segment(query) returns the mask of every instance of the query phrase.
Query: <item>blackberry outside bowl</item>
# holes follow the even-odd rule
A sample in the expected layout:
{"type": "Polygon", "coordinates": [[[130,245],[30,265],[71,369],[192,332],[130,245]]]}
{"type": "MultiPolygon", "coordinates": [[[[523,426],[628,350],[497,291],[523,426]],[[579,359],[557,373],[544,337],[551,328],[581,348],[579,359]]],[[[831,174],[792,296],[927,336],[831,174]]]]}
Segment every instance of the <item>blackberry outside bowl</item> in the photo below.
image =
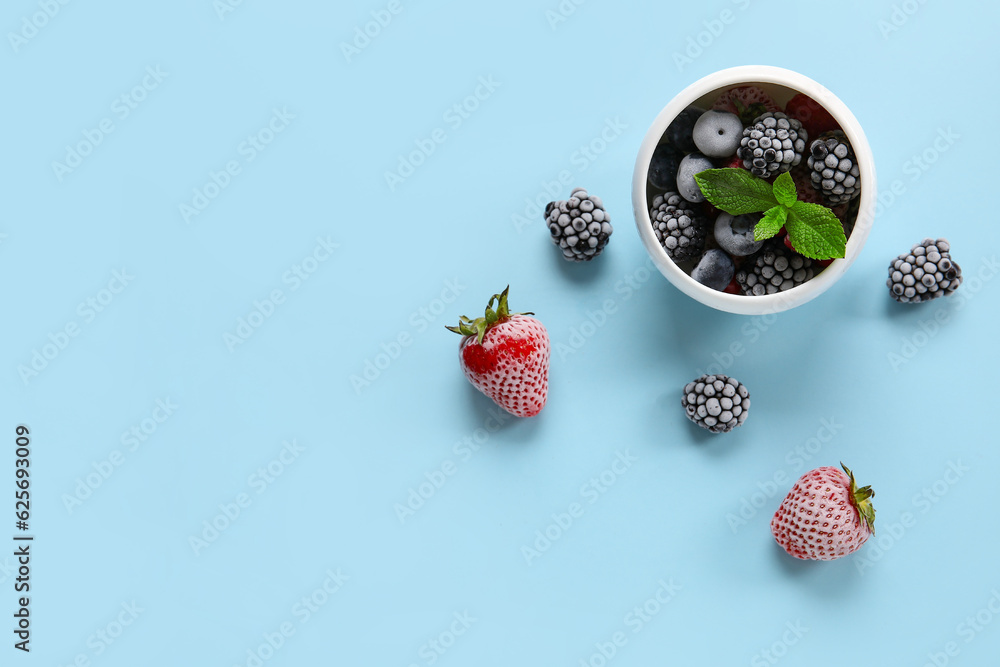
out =
{"type": "MultiPolygon", "coordinates": [[[[858,121],[844,103],[826,88],[806,76],[786,69],[767,66],[741,66],[718,71],[695,82],[672,99],[657,116],[643,139],[636,162],[633,178],[632,198],[633,210],[639,235],[647,252],[661,273],[682,292],[702,303],[716,309],[737,314],[758,315],[781,312],[806,303],[829,289],[847,270],[856,259],[867,239],[871,228],[877,198],[875,166],[870,146],[858,121]],[[649,214],[652,201],[660,192],[648,183],[647,176],[653,153],[671,122],[688,106],[693,105],[708,109],[720,94],[735,87],[749,85],[761,87],[781,108],[796,94],[803,93],[817,102],[828,111],[846,135],[854,151],[859,168],[861,190],[856,214],[852,215],[853,229],[848,239],[844,258],[837,259],[809,281],[785,291],[758,296],[748,296],[717,291],[699,283],[670,258],[655,236],[649,214]]],[[[809,137],[807,145],[816,137],[809,137]]]]}

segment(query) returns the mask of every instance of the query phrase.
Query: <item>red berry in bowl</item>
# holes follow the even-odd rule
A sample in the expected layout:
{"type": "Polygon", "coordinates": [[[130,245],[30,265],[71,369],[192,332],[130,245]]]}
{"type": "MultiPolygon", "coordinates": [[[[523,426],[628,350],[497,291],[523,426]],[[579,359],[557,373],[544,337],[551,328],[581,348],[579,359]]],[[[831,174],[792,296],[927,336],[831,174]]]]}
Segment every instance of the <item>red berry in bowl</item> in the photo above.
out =
{"type": "Polygon", "coordinates": [[[839,125],[830,113],[816,101],[804,94],[798,93],[786,104],[785,113],[790,116],[799,120],[806,129],[810,137],[816,137],[825,132],[839,129],[839,125]]]}

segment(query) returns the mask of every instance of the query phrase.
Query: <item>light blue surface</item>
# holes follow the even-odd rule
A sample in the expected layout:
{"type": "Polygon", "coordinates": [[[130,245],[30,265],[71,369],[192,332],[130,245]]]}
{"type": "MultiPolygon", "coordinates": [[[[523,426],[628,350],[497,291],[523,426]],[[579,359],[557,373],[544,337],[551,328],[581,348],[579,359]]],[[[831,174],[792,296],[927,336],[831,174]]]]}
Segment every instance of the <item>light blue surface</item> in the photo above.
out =
{"type": "Polygon", "coordinates": [[[11,0],[2,11],[4,33],[25,30],[23,19],[46,24],[3,52],[6,92],[0,258],[5,324],[1,486],[13,486],[13,428],[23,422],[32,430],[32,652],[13,650],[13,558],[0,559],[3,665],[256,665],[350,665],[842,665],[845,659],[890,665],[993,665],[1000,647],[995,414],[998,309],[996,196],[997,8],[979,3],[854,3],[568,3],[538,3],[241,2],[223,14],[211,0],[148,3],[11,0]],[[828,294],[792,312],[757,320],[710,311],[649,272],[630,211],[631,167],[648,124],[677,91],[713,70],[755,62],[791,68],[816,79],[840,96],[863,124],[877,160],[882,206],[861,258],[828,294]],[[475,314],[509,282],[513,309],[537,312],[554,341],[549,404],[537,419],[494,421],[490,401],[470,388],[457,366],[457,338],[442,326],[475,314]],[[772,544],[768,519],[799,473],[843,461],[876,490],[878,537],[855,556],[832,563],[799,563],[772,544]],[[532,205],[561,173],[603,198],[617,228],[604,257],[587,267],[563,263],[532,205]],[[946,236],[967,280],[955,297],[917,307],[896,306],[883,286],[888,261],[926,236],[946,236]],[[688,424],[679,405],[679,387],[716,362],[751,388],[753,408],[744,427],[714,438],[688,424]],[[68,174],[52,166],[103,122],[113,130],[68,174]],[[436,148],[411,175],[390,187],[384,174],[427,141],[436,148]],[[358,53],[343,53],[374,12],[386,24],[358,53]],[[36,375],[21,376],[36,351],[50,357],[36,375]],[[398,513],[412,493],[429,496],[411,516],[398,513]]]}

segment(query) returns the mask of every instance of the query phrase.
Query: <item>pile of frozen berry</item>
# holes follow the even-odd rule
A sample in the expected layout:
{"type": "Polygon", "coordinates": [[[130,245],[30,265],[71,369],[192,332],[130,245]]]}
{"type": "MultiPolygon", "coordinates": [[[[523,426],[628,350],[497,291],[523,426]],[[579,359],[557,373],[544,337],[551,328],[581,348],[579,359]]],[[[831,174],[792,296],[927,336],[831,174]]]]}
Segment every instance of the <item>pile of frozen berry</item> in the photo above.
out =
{"type": "Polygon", "coordinates": [[[806,258],[795,251],[784,230],[767,242],[754,241],[754,229],[762,214],[732,216],[709,205],[694,176],[710,168],[739,168],[772,182],[781,174],[789,171],[796,184],[798,199],[831,207],[849,236],[861,189],[859,168],[851,143],[827,110],[803,93],[793,96],[783,109],[759,86],[741,86],[723,92],[709,110],[689,106],[670,124],[653,154],[648,172],[651,207],[649,213],[654,233],[669,257],[696,280],[712,289],[749,296],[772,294],[797,287],[821,272],[831,261],[806,258]]]}

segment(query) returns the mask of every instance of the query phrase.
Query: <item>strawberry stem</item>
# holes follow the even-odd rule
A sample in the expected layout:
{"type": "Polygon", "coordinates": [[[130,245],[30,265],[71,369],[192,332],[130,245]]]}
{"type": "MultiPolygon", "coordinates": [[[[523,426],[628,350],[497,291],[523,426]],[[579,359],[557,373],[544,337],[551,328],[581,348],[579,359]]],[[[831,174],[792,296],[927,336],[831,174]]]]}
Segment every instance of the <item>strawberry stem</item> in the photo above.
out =
{"type": "MultiPolygon", "coordinates": [[[[509,285],[499,294],[494,294],[489,300],[483,317],[473,320],[461,315],[458,326],[445,326],[446,329],[464,336],[477,336],[477,343],[481,344],[487,331],[493,326],[506,320],[512,315],[509,311],[508,300],[509,285]]],[[[530,315],[534,313],[512,313],[530,315]]]]}
{"type": "Polygon", "coordinates": [[[732,102],[737,111],[737,117],[738,115],[745,126],[751,124],[755,119],[766,111],[766,107],[762,103],[758,102],[753,103],[748,106],[743,105],[740,100],[734,97],[732,102]]]}
{"type": "Polygon", "coordinates": [[[870,532],[875,533],[874,523],[875,519],[875,510],[870,500],[875,494],[870,485],[858,488],[852,471],[841,462],[842,467],[850,479],[850,500],[857,510],[860,516],[865,522],[870,532]]]}

